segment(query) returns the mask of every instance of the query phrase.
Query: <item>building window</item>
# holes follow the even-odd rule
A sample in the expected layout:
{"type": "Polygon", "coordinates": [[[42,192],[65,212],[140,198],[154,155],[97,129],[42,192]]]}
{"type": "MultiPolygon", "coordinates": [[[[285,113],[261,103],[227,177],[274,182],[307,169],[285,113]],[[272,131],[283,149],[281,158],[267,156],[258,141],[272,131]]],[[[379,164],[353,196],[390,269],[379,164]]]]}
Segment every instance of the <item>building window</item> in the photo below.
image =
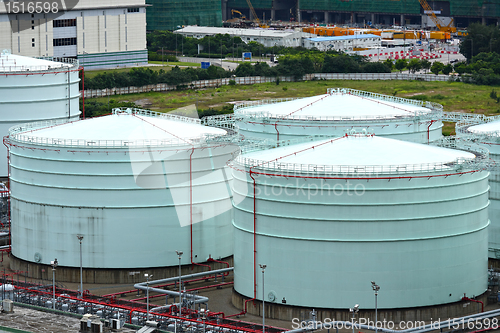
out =
{"type": "Polygon", "coordinates": [[[64,19],[60,20],[54,20],[53,23],[53,27],[55,28],[64,27],[68,27],[75,26],[76,28],[76,19],[64,19]]]}
{"type": "Polygon", "coordinates": [[[127,11],[129,13],[137,13],[141,10],[138,8],[128,8],[127,11]]]}
{"type": "Polygon", "coordinates": [[[73,45],[77,45],[77,39],[76,37],[74,38],[63,38],[53,39],[53,46],[64,46],[73,45]]]}

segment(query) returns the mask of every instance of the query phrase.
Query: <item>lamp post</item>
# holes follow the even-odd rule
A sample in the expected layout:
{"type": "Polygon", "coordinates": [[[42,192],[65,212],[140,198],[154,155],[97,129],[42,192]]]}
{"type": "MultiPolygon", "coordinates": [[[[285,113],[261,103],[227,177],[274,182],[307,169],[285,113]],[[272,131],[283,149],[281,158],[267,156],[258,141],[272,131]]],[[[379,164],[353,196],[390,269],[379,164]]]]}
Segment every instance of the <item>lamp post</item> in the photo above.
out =
{"type": "Polygon", "coordinates": [[[147,297],[147,321],[149,321],[149,279],[154,275],[146,273],[143,275],[146,277],[147,281],[147,291],[146,289],[147,297]]]}
{"type": "Polygon", "coordinates": [[[179,316],[181,316],[182,312],[182,287],[181,268],[181,257],[183,253],[182,251],[176,251],[177,256],[178,254],[179,264],[179,316]]]}
{"type": "Polygon", "coordinates": [[[378,332],[377,321],[378,320],[377,315],[377,300],[378,292],[380,289],[380,287],[373,281],[371,281],[373,292],[374,290],[375,298],[375,331],[376,333],[378,332]]]}
{"type": "Polygon", "coordinates": [[[355,315],[356,314],[359,312],[359,304],[356,304],[354,307],[349,309],[349,310],[352,314],[352,332],[354,333],[355,323],[354,325],[355,315]]]}
{"type": "Polygon", "coordinates": [[[55,271],[58,264],[57,258],[55,258],[54,261],[51,261],[52,270],[53,280],[53,301],[52,306],[53,304],[53,308],[55,311],[55,271]]]}
{"type": "Polygon", "coordinates": [[[202,319],[203,323],[203,333],[205,333],[206,326],[205,323],[206,317],[206,313],[205,309],[201,308],[203,309],[200,309],[202,319]]]}
{"type": "Polygon", "coordinates": [[[83,235],[79,234],[78,233],[77,237],[79,241],[80,245],[80,290],[79,297],[82,298],[83,298],[83,276],[82,271],[83,273],[82,258],[82,241],[84,237],[83,235]]]}
{"type": "Polygon", "coordinates": [[[262,327],[263,333],[265,333],[265,303],[264,278],[264,273],[267,266],[268,265],[263,264],[259,264],[259,265],[262,270],[262,323],[263,321],[262,327]]]}

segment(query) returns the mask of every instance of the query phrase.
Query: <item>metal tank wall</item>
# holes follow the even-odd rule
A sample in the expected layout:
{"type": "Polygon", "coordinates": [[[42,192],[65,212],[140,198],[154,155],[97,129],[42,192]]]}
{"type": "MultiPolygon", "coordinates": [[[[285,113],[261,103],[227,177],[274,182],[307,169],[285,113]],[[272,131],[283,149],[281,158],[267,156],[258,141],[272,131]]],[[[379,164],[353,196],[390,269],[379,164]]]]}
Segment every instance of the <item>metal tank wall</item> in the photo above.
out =
{"type": "Polygon", "coordinates": [[[295,171],[277,176],[256,161],[251,169],[237,157],[233,166],[235,208],[233,224],[235,244],[235,291],[244,297],[262,299],[262,276],[258,264],[265,264],[265,296],[267,302],[312,308],[347,309],[358,303],[365,309],[373,308],[374,297],[370,282],[374,281],[382,287],[378,300],[379,309],[409,308],[457,302],[465,295],[481,295],[487,288],[488,172],[427,172],[411,174],[397,173],[390,175],[365,175],[360,166],[361,177],[354,171],[328,175],[320,166],[311,165],[308,172],[295,171]]]}
{"type": "Polygon", "coordinates": [[[500,148],[497,131],[485,132],[480,131],[476,133],[469,131],[469,127],[477,125],[485,124],[491,121],[497,120],[497,126],[500,131],[500,123],[496,118],[490,118],[477,121],[465,121],[456,123],[456,131],[457,137],[463,140],[474,139],[475,143],[481,146],[489,151],[489,155],[494,164],[490,170],[489,183],[489,196],[490,204],[488,210],[490,224],[488,234],[488,257],[494,259],[500,259],[500,167],[500,148]]]}
{"type": "Polygon", "coordinates": [[[422,143],[432,142],[442,138],[442,129],[443,125],[441,120],[442,106],[436,103],[424,102],[344,88],[329,89],[329,94],[347,94],[364,98],[371,98],[380,102],[399,103],[403,107],[408,105],[425,107],[429,109],[428,114],[423,114],[403,116],[356,116],[361,112],[355,104],[352,105],[354,115],[308,116],[274,116],[265,112],[254,113],[253,108],[258,107],[260,111],[265,109],[265,105],[281,104],[283,108],[289,108],[290,112],[296,111],[289,103],[297,99],[264,100],[257,102],[251,102],[235,106],[236,127],[240,133],[246,137],[279,140],[288,140],[313,135],[342,136],[349,129],[359,130],[366,129],[378,136],[383,136],[401,140],[422,143]]]}
{"type": "Polygon", "coordinates": [[[193,147],[182,144],[160,144],[149,149],[140,145],[131,148],[132,142],[86,142],[74,140],[43,140],[37,143],[30,142],[29,135],[22,137],[22,133],[30,128],[11,129],[10,133],[12,232],[12,254],[19,259],[48,265],[56,257],[60,266],[79,267],[80,263],[78,234],[83,235],[83,255],[85,268],[137,268],[175,266],[179,263],[175,250],[183,250],[182,264],[189,264],[190,226],[181,227],[179,208],[186,215],[192,206],[194,216],[203,222],[193,224],[193,262],[205,262],[209,257],[218,258],[233,255],[231,198],[228,194],[228,180],[223,171],[235,150],[234,146],[224,144],[205,147],[193,147]],[[173,154],[167,161],[152,163],[150,152],[158,154],[173,154]],[[172,194],[172,188],[177,188],[182,193],[172,194]],[[138,177],[135,167],[143,170],[138,177]],[[193,187],[190,191],[190,173],[193,187]],[[193,162],[190,171],[190,158],[193,162]]]}
{"type": "MultiPolygon", "coordinates": [[[[79,89],[78,62],[68,58],[72,63],[65,63],[62,68],[47,69],[42,67],[30,66],[20,70],[14,66],[8,71],[0,70],[0,136],[6,136],[10,127],[27,122],[33,122],[46,120],[63,119],[77,120],[80,116],[79,105],[80,94],[79,89]]],[[[6,156],[7,152],[5,145],[0,146],[0,176],[6,177],[8,172],[6,156]]],[[[2,54],[0,60],[4,59],[7,55],[2,54]]]]}

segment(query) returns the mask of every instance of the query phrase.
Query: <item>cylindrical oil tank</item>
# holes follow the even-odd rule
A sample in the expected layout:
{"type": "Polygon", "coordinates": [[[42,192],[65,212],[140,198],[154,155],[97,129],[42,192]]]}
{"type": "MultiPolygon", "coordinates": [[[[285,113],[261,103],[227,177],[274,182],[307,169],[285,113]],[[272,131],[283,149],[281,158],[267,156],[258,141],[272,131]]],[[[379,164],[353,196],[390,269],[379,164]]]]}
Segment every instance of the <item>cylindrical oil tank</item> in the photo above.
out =
{"type": "Polygon", "coordinates": [[[295,99],[277,99],[246,103],[238,105],[234,108],[236,127],[243,136],[277,140],[286,140],[304,136],[320,135],[333,136],[341,136],[348,129],[360,130],[364,128],[379,136],[384,136],[408,141],[424,143],[435,141],[442,137],[441,129],[443,125],[441,120],[442,108],[439,104],[384,95],[368,92],[345,88],[330,88],[324,95],[295,99]]]}
{"type": "Polygon", "coordinates": [[[460,301],[464,295],[481,295],[487,288],[488,173],[486,166],[488,159],[487,151],[478,147],[472,152],[462,150],[449,140],[444,145],[455,149],[420,144],[363,134],[353,134],[326,140],[310,141],[274,148],[256,146],[248,149],[233,161],[234,235],[235,291],[244,297],[262,299],[263,288],[260,264],[265,264],[265,297],[267,302],[319,309],[348,309],[358,303],[365,309],[374,309],[374,298],[371,281],[375,281],[381,289],[378,301],[378,309],[395,309],[430,306],[460,301]]]}
{"type": "Polygon", "coordinates": [[[500,259],[500,170],[499,166],[500,160],[500,120],[493,118],[480,118],[461,121],[456,124],[456,133],[459,138],[465,140],[473,141],[477,144],[487,149],[490,157],[494,163],[490,170],[489,183],[490,188],[489,193],[490,204],[489,207],[489,217],[490,221],[489,232],[489,246],[488,257],[494,259],[500,259]]]}
{"type": "Polygon", "coordinates": [[[182,264],[205,261],[210,257],[219,259],[233,254],[231,217],[230,170],[227,165],[238,148],[223,140],[227,134],[225,130],[201,126],[200,120],[136,109],[115,109],[112,115],[72,122],[51,122],[26,124],[11,128],[9,135],[10,151],[12,226],[12,255],[16,258],[33,263],[49,264],[56,257],[60,266],[80,267],[80,247],[77,235],[83,236],[82,245],[83,268],[123,269],[174,266],[180,264],[175,251],[183,251],[182,264]]]}
{"type": "MultiPolygon", "coordinates": [[[[0,56],[0,134],[2,138],[8,135],[9,128],[22,123],[61,119],[77,120],[80,116],[79,103],[79,90],[78,61],[71,59],[58,59],[58,61],[31,58],[2,52],[0,56]]],[[[6,177],[8,172],[6,158],[7,154],[6,147],[2,144],[0,150],[0,177],[6,177]]]]}

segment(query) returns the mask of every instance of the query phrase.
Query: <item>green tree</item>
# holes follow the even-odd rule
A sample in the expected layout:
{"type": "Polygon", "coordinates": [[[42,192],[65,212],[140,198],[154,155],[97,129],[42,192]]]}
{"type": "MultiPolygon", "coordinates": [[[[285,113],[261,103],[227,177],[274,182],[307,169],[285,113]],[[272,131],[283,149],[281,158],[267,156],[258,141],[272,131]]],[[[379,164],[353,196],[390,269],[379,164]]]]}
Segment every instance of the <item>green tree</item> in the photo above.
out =
{"type": "Polygon", "coordinates": [[[441,72],[444,67],[444,64],[440,62],[436,61],[434,61],[430,69],[433,74],[437,75],[441,72]]]}
{"type": "Polygon", "coordinates": [[[429,60],[425,59],[423,59],[421,60],[421,64],[422,70],[423,68],[426,72],[430,70],[432,64],[429,60]]]}
{"type": "Polygon", "coordinates": [[[398,59],[395,64],[396,71],[397,70],[401,71],[399,72],[401,73],[403,69],[405,69],[407,66],[407,61],[404,59],[398,59]]]}
{"type": "Polygon", "coordinates": [[[445,65],[442,69],[443,74],[448,75],[452,72],[453,72],[453,66],[450,64],[446,64],[448,65],[445,65]]]}
{"type": "Polygon", "coordinates": [[[409,72],[414,73],[420,70],[422,67],[421,61],[419,59],[413,58],[408,63],[407,67],[409,71],[409,72]]]}

